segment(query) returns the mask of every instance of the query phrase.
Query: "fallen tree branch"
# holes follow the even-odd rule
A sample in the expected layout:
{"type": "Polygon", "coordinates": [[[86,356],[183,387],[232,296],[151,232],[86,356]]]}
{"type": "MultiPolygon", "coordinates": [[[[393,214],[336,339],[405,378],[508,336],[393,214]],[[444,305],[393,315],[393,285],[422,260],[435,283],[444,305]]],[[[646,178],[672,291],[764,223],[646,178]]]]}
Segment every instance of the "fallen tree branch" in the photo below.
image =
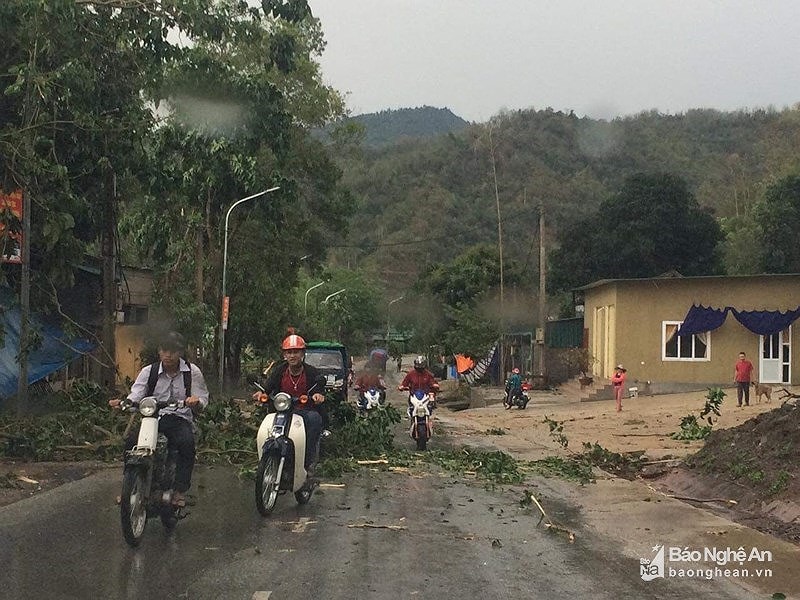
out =
{"type": "Polygon", "coordinates": [[[358,524],[348,524],[347,527],[350,528],[366,528],[383,529],[387,529],[396,531],[401,530],[405,530],[408,528],[406,526],[394,525],[384,525],[368,523],[360,523],[358,524]]]}
{"type": "Polygon", "coordinates": [[[239,449],[235,449],[217,450],[209,448],[205,448],[197,451],[198,454],[213,454],[217,455],[230,454],[249,454],[256,455],[259,453],[255,450],[239,449]]]}
{"type": "Polygon", "coordinates": [[[376,459],[374,460],[358,460],[356,461],[358,465],[366,465],[383,464],[387,464],[390,462],[386,459],[376,459]]]}
{"type": "Polygon", "coordinates": [[[731,506],[738,504],[737,500],[721,498],[700,498],[670,494],[661,491],[648,484],[647,487],[653,492],[666,497],[684,501],[689,501],[701,503],[714,502],[720,502],[725,503],[731,506]]]}
{"type": "Polygon", "coordinates": [[[528,491],[527,494],[530,499],[537,507],[540,511],[541,515],[537,525],[541,523],[543,519],[546,519],[545,527],[554,531],[565,533],[567,535],[570,542],[574,542],[575,534],[563,526],[552,521],[540,503],[532,493],[528,491]]]}

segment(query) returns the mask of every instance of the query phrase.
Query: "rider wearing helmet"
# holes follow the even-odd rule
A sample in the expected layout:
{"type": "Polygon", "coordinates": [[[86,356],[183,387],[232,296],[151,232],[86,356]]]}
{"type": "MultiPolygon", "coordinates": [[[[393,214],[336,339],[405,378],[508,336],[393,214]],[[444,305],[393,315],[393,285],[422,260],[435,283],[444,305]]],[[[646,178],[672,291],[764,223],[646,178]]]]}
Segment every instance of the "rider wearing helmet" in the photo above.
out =
{"type": "MultiPolygon", "coordinates": [[[[325,379],[316,368],[304,362],[306,345],[305,340],[291,329],[289,335],[283,340],[281,348],[285,359],[272,369],[264,385],[265,393],[270,396],[282,391],[295,398],[306,398],[305,402],[297,405],[295,412],[303,419],[307,437],[305,463],[306,471],[310,469],[318,460],[319,445],[323,424],[320,405],[324,402],[325,379]]],[[[260,400],[263,396],[263,392],[257,392],[253,398],[260,400]]]]}
{"type": "Polygon", "coordinates": [[[504,405],[506,409],[511,408],[513,398],[522,394],[522,380],[519,368],[513,368],[511,376],[507,380],[505,385],[506,397],[504,401],[504,405]]]}
{"type": "MultiPolygon", "coordinates": [[[[397,390],[408,391],[412,394],[417,391],[421,391],[432,396],[439,391],[439,385],[432,373],[426,368],[427,364],[424,356],[418,355],[413,362],[414,368],[408,372],[397,390]]],[[[436,404],[434,399],[430,404],[431,411],[436,404]]],[[[409,418],[410,416],[411,405],[409,400],[409,418]]]]}

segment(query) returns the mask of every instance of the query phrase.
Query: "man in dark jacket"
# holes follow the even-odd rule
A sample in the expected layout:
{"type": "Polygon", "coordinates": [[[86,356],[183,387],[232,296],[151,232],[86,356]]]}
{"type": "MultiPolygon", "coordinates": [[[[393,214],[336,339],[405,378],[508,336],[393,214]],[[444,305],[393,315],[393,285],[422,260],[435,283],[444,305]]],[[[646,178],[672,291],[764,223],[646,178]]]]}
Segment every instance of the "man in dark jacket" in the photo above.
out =
{"type": "MultiPolygon", "coordinates": [[[[323,425],[320,405],[324,402],[325,380],[316,368],[304,362],[306,343],[302,337],[292,333],[283,340],[282,345],[284,360],[272,369],[264,386],[266,394],[270,396],[280,392],[284,392],[295,398],[305,398],[305,402],[296,406],[295,411],[303,420],[307,436],[305,466],[308,472],[318,459],[319,443],[323,425]]],[[[264,392],[257,392],[253,398],[260,399],[264,392]]]]}

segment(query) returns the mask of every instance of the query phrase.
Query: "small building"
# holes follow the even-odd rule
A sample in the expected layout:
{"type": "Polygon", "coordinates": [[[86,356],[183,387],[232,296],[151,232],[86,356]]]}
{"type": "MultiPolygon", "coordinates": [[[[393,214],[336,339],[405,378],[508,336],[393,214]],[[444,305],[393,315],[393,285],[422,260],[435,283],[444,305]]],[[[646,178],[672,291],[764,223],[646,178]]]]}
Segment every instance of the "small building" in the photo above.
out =
{"type": "Polygon", "coordinates": [[[792,322],[800,316],[800,274],[782,274],[735,276],[700,276],[684,277],[672,272],[669,276],[640,279],[615,279],[598,281],[575,290],[583,295],[584,324],[590,359],[590,370],[596,379],[609,378],[616,364],[622,364],[627,370],[629,383],[638,382],[639,387],[647,386],[652,394],[703,389],[710,386],[732,386],[737,353],[745,352],[754,365],[756,378],[763,383],[791,385],[800,384],[800,370],[794,366],[800,356],[800,341],[792,338],[792,322]]]}

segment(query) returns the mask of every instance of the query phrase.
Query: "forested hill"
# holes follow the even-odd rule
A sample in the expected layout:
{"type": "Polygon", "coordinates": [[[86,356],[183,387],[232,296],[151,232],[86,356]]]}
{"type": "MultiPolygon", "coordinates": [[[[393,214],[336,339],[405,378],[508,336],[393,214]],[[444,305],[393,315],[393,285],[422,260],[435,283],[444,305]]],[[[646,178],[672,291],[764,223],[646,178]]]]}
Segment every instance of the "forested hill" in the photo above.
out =
{"type": "Polygon", "coordinates": [[[671,173],[684,179],[700,203],[721,218],[737,216],[745,228],[748,212],[769,183],[786,174],[800,172],[800,109],[724,112],[697,109],[676,116],[649,112],[608,122],[551,110],[506,112],[483,124],[473,124],[461,131],[344,156],[341,160],[346,182],[359,200],[360,210],[351,223],[350,235],[333,257],[342,264],[365,267],[380,275],[392,289],[407,286],[425,264],[447,261],[469,246],[481,242],[497,243],[498,232],[494,172],[502,219],[506,259],[517,261],[535,281],[538,206],[544,206],[549,245],[554,244],[554,233],[569,223],[596,210],[602,200],[618,190],[625,177],[640,172],[671,173]]]}
{"type": "Polygon", "coordinates": [[[407,138],[425,138],[451,132],[461,131],[468,126],[467,122],[453,113],[447,108],[438,108],[427,106],[415,108],[405,108],[358,115],[350,119],[363,126],[365,130],[364,144],[373,147],[383,146],[407,138]]]}

